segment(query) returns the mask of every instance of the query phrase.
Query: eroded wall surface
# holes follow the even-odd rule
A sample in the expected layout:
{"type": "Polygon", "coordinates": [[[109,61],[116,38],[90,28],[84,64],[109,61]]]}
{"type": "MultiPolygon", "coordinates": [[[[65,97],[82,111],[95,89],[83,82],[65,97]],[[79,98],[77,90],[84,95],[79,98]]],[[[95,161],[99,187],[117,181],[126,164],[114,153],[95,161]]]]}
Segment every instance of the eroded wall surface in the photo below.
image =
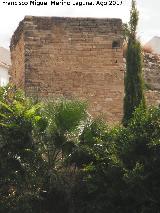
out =
{"type": "Polygon", "coordinates": [[[107,121],[120,121],[122,117],[124,88],[124,77],[122,45],[122,23],[120,19],[104,19],[82,18],[68,18],[46,17],[25,17],[14,34],[11,44],[12,66],[12,81],[17,85],[24,85],[27,96],[32,96],[40,98],[49,97],[56,97],[63,96],[67,98],[76,98],[88,100],[89,105],[89,111],[91,115],[95,116],[103,114],[107,121]]]}
{"type": "Polygon", "coordinates": [[[25,49],[24,32],[24,27],[23,22],[20,22],[19,26],[16,31],[15,33],[12,37],[10,46],[11,54],[11,62],[12,64],[9,72],[10,76],[10,82],[15,85],[19,88],[25,90],[25,65],[26,67],[25,61],[26,63],[25,56],[25,49]]]}

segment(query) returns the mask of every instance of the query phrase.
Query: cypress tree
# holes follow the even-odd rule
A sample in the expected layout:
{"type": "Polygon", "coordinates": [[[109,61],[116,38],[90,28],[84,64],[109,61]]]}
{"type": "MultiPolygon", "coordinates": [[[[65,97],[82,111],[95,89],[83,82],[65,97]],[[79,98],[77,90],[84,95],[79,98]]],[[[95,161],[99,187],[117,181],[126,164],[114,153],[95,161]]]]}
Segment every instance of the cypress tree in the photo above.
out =
{"type": "Polygon", "coordinates": [[[142,54],[141,45],[139,41],[137,40],[136,36],[136,32],[138,21],[138,13],[135,0],[132,0],[132,5],[130,14],[129,31],[128,41],[127,45],[126,60],[126,64],[125,83],[125,87],[124,108],[124,112],[123,123],[126,124],[132,116],[133,113],[136,108],[141,104],[145,107],[145,101],[143,88],[142,69],[142,54]]]}

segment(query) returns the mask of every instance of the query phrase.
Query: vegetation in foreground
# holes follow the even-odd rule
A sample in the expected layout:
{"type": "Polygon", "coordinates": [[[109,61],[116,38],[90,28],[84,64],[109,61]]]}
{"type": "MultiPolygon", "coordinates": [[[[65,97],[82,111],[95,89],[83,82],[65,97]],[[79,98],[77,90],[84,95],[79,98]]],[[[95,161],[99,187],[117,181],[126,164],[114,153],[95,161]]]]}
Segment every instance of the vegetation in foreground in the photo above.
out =
{"type": "Polygon", "coordinates": [[[86,104],[78,101],[68,101],[64,100],[45,103],[34,103],[32,100],[24,98],[22,93],[11,88],[1,88],[0,93],[0,203],[0,212],[5,213],[60,213],[58,212],[79,213],[122,213],[141,213],[145,212],[156,213],[160,212],[160,169],[160,108],[154,108],[144,109],[142,105],[135,112],[127,127],[119,126],[111,128],[104,122],[99,119],[94,120],[86,114],[86,104]]]}

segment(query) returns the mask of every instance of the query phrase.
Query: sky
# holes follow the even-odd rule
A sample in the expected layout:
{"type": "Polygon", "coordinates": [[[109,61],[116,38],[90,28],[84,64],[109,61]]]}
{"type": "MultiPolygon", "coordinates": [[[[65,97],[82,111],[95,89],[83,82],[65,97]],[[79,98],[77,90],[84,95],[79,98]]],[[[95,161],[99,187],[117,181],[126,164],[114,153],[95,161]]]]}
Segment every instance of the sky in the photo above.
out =
{"type": "MultiPolygon", "coordinates": [[[[10,40],[19,23],[24,17],[25,15],[44,16],[55,16],[78,17],[87,17],[110,18],[121,18],[124,23],[129,22],[130,12],[131,0],[122,0],[122,4],[120,4],[121,0],[116,0],[112,1],[108,0],[99,1],[95,0],[57,0],[60,4],[59,6],[55,6],[50,3],[55,1],[51,0],[36,0],[32,1],[28,0],[0,0],[0,46],[4,47],[9,49],[10,40]],[[82,3],[91,2],[98,5],[90,6],[80,6],[72,5],[77,2],[82,3]],[[47,2],[47,5],[43,5],[39,6],[35,5],[30,5],[30,1],[38,4],[38,2],[47,2]],[[104,5],[105,2],[110,3],[108,2],[119,4],[121,5],[104,5]],[[15,2],[18,4],[28,3],[28,5],[13,5],[15,2]],[[65,5],[67,4],[63,2],[70,2],[70,5],[65,5]],[[12,5],[8,5],[9,1],[12,5]],[[64,5],[61,4],[64,3],[64,5]]],[[[143,44],[150,40],[154,36],[160,36],[160,0],[137,0],[137,7],[139,11],[139,15],[138,36],[143,44]]]]}

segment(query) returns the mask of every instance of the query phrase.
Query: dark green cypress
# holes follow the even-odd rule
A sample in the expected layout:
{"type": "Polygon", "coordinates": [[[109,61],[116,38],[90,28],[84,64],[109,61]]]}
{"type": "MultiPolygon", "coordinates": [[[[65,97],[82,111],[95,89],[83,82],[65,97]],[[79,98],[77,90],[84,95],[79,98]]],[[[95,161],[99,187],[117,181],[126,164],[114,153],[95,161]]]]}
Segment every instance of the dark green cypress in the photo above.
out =
{"type": "Polygon", "coordinates": [[[125,83],[125,87],[124,108],[124,112],[123,123],[126,124],[132,116],[133,113],[136,108],[141,104],[145,107],[144,88],[143,84],[142,71],[142,54],[141,45],[139,41],[137,40],[136,35],[136,30],[138,22],[138,12],[136,8],[136,4],[135,0],[132,0],[132,4],[130,20],[129,27],[129,34],[127,47],[126,58],[126,64],[125,83]]]}

